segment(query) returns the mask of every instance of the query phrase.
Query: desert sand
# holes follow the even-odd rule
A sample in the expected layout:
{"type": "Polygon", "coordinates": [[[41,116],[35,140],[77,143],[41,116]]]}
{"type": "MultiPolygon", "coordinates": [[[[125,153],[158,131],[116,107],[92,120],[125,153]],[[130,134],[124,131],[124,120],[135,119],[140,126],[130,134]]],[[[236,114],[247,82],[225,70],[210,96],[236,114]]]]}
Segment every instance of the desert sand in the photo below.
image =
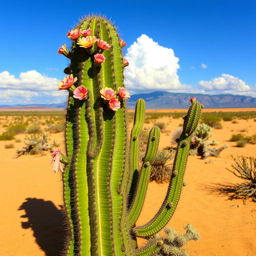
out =
{"type": "MultiPolygon", "coordinates": [[[[252,119],[248,120],[239,120],[235,123],[230,121],[222,123],[223,129],[212,129],[212,139],[218,141],[218,146],[226,145],[230,146],[222,152],[218,158],[212,157],[204,160],[197,156],[189,156],[185,177],[186,185],[183,190],[177,209],[168,225],[181,233],[185,232],[182,227],[189,223],[193,225],[200,235],[199,241],[190,241],[186,248],[191,256],[256,256],[256,203],[249,200],[229,200],[228,195],[218,193],[216,187],[220,184],[241,183],[242,181],[226,170],[233,163],[232,156],[255,156],[256,145],[247,144],[244,148],[235,147],[235,142],[228,142],[233,133],[243,133],[247,135],[256,134],[256,122],[252,119]]],[[[64,220],[62,208],[63,203],[61,173],[54,173],[52,170],[50,154],[43,156],[23,156],[15,158],[16,150],[22,148],[23,142],[15,143],[15,147],[11,149],[4,148],[6,141],[0,141],[0,161],[1,171],[0,188],[1,200],[0,223],[0,255],[11,256],[59,256],[62,249],[65,237],[65,231],[63,227],[64,220]]],[[[152,182],[149,187],[143,211],[138,221],[138,225],[145,223],[152,218],[160,206],[167,188],[167,184],[159,184],[152,182]]],[[[161,136],[160,150],[170,145],[170,134],[177,129],[183,120],[165,117],[158,121],[166,122],[166,127],[161,136]]],[[[61,143],[61,148],[64,148],[64,140],[62,132],[52,136],[55,140],[61,143]]],[[[22,140],[24,135],[18,135],[22,140]]],[[[153,126],[152,123],[145,126],[153,126]]]]}

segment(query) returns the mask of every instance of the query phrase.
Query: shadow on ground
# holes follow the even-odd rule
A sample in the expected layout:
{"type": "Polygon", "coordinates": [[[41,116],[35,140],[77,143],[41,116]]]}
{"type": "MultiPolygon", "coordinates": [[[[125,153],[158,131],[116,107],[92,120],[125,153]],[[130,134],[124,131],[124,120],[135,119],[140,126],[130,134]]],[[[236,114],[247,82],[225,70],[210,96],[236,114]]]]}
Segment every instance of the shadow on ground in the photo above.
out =
{"type": "Polygon", "coordinates": [[[32,198],[26,198],[26,201],[22,203],[18,210],[25,210],[25,215],[20,216],[28,220],[21,222],[22,228],[26,229],[31,228],[37,243],[47,256],[58,256],[62,255],[65,245],[66,238],[68,234],[66,222],[64,212],[62,207],[58,208],[50,201],[46,201],[42,199],[32,198]]]}

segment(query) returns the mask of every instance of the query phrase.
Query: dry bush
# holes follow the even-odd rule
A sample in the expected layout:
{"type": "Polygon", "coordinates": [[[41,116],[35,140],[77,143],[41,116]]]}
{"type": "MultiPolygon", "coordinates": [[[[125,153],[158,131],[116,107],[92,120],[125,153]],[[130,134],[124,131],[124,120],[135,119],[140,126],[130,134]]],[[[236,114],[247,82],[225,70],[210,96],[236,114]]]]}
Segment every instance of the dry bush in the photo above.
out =
{"type": "Polygon", "coordinates": [[[229,171],[237,177],[241,179],[247,181],[242,183],[233,186],[230,191],[232,194],[229,199],[236,199],[241,198],[243,199],[252,198],[256,201],[256,158],[252,157],[238,156],[240,157],[233,157],[234,162],[232,165],[232,169],[228,169],[228,172],[229,171]]]}

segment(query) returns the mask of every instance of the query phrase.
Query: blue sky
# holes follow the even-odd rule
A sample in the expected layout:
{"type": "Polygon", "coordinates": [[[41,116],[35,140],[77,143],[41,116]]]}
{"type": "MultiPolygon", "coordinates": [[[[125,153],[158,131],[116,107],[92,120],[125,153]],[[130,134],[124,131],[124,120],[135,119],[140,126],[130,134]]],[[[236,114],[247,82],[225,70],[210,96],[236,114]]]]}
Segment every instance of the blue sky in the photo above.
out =
{"type": "Polygon", "coordinates": [[[65,93],[57,90],[57,82],[64,77],[63,70],[68,64],[67,58],[57,54],[58,48],[65,43],[70,46],[70,41],[65,34],[76,25],[83,16],[90,14],[101,14],[112,20],[117,27],[120,35],[127,43],[124,53],[130,64],[125,73],[127,87],[132,93],[149,92],[155,89],[170,91],[207,93],[212,94],[232,93],[256,96],[256,31],[256,2],[252,0],[201,0],[195,1],[191,0],[125,1],[65,1],[46,0],[42,1],[5,1],[1,3],[1,10],[0,23],[2,34],[0,42],[0,105],[5,105],[35,103],[52,103],[65,101],[65,93]]]}

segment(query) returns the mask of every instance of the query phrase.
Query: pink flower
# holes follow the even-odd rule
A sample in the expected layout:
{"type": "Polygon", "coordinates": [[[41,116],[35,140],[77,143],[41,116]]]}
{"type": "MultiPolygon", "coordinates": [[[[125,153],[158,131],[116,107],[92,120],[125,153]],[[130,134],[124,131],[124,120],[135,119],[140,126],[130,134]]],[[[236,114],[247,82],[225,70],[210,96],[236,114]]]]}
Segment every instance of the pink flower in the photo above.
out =
{"type": "Polygon", "coordinates": [[[97,42],[99,48],[104,49],[102,50],[106,50],[110,49],[111,46],[106,42],[102,40],[99,39],[97,42]]]}
{"type": "Polygon", "coordinates": [[[59,149],[55,151],[51,154],[53,165],[53,169],[56,173],[57,172],[60,170],[62,172],[64,171],[60,161],[61,159],[62,153],[60,149],[59,149]]]}
{"type": "Polygon", "coordinates": [[[92,33],[92,31],[89,27],[89,29],[81,31],[81,35],[85,37],[88,36],[90,36],[92,33]]]}
{"type": "Polygon", "coordinates": [[[66,46],[66,44],[65,44],[61,46],[58,51],[58,54],[62,54],[66,56],[68,56],[69,52],[69,51],[66,46]]]}
{"type": "Polygon", "coordinates": [[[76,76],[75,79],[72,74],[66,77],[61,81],[58,84],[59,90],[64,90],[70,88],[77,80],[76,76]]]}
{"type": "Polygon", "coordinates": [[[120,108],[120,104],[121,105],[119,100],[116,98],[111,98],[109,101],[109,102],[108,106],[111,110],[116,111],[120,108]]]}
{"type": "Polygon", "coordinates": [[[125,67],[129,65],[129,63],[127,59],[123,58],[123,66],[125,67]]]}
{"type": "Polygon", "coordinates": [[[77,37],[81,36],[81,30],[79,29],[76,29],[72,30],[67,33],[67,37],[73,40],[79,38],[77,37]]]}
{"type": "Polygon", "coordinates": [[[111,100],[112,98],[116,98],[116,94],[114,90],[111,88],[106,88],[108,87],[104,88],[100,90],[101,98],[105,99],[106,100],[111,100]]]}
{"type": "Polygon", "coordinates": [[[122,39],[119,40],[120,44],[121,47],[125,47],[126,46],[126,42],[122,39]]]}
{"type": "Polygon", "coordinates": [[[130,94],[127,89],[123,87],[119,87],[118,89],[118,93],[120,97],[120,98],[125,99],[126,99],[130,98],[130,94]]]}
{"type": "Polygon", "coordinates": [[[78,39],[77,44],[81,46],[79,47],[87,48],[91,47],[97,40],[95,36],[86,36],[88,37],[83,37],[78,39]]]}
{"type": "Polygon", "coordinates": [[[73,97],[80,100],[85,100],[83,99],[87,98],[88,91],[85,87],[81,86],[78,87],[74,90],[73,97]]]}
{"type": "Polygon", "coordinates": [[[103,54],[95,54],[94,56],[94,60],[96,63],[100,63],[100,64],[104,62],[105,60],[105,58],[103,54]]]}
{"type": "Polygon", "coordinates": [[[197,100],[196,99],[195,97],[194,97],[193,96],[190,100],[191,103],[197,100]]]}

